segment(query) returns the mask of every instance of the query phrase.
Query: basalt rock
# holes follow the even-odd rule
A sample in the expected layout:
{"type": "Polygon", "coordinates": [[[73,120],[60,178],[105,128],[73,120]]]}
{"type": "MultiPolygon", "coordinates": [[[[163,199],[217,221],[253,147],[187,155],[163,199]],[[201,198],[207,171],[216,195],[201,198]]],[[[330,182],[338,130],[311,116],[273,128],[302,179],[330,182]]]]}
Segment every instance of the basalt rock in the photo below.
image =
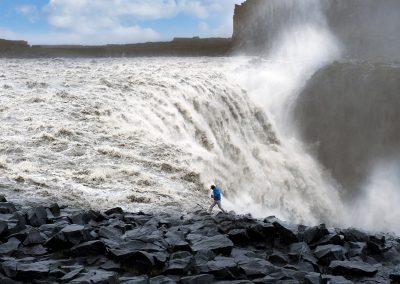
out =
{"type": "Polygon", "coordinates": [[[247,215],[219,214],[214,217],[202,211],[186,214],[164,213],[160,214],[128,213],[117,207],[104,213],[57,206],[25,208],[5,201],[0,204],[6,204],[0,214],[0,283],[32,282],[37,283],[260,283],[348,283],[356,282],[383,283],[399,280],[400,246],[395,237],[366,234],[358,230],[337,230],[321,225],[313,227],[288,225],[274,217],[258,220],[247,215]]]}

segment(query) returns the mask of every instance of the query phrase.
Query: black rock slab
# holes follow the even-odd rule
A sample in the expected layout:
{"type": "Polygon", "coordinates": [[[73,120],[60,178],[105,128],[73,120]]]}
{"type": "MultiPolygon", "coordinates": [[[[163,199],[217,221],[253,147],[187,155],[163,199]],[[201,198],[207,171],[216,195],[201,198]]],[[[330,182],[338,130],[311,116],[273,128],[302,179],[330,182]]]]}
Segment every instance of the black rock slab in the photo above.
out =
{"type": "Polygon", "coordinates": [[[184,284],[207,284],[212,283],[215,281],[215,277],[213,275],[209,274],[201,274],[199,275],[182,277],[179,282],[179,283],[184,284]]]}
{"type": "Polygon", "coordinates": [[[71,248],[68,254],[74,257],[84,256],[93,255],[100,255],[105,253],[106,247],[104,243],[102,241],[98,240],[93,240],[95,241],[90,241],[82,243],[71,248]]]}
{"type": "Polygon", "coordinates": [[[379,270],[375,267],[367,263],[358,261],[332,261],[329,266],[329,267],[333,272],[334,274],[339,275],[350,275],[367,276],[371,276],[375,275],[378,271],[379,270]]]}
{"type": "Polygon", "coordinates": [[[214,235],[216,236],[208,237],[204,237],[192,243],[191,248],[193,252],[196,252],[204,250],[211,250],[215,253],[220,253],[225,255],[229,255],[233,247],[234,246],[232,242],[227,236],[223,235],[214,235]]]}
{"type": "Polygon", "coordinates": [[[84,283],[109,284],[114,284],[118,283],[118,278],[116,273],[115,272],[111,272],[98,269],[99,270],[92,270],[86,273],[82,273],[76,278],[70,281],[69,283],[73,283],[75,284],[80,283],[80,284],[84,283]]]}

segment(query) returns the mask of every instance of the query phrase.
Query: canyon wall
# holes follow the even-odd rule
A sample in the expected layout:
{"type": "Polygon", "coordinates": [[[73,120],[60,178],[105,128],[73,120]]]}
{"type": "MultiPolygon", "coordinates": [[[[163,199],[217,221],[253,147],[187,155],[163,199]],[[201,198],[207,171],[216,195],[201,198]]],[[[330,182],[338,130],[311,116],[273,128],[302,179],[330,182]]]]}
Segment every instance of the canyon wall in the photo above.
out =
{"type": "MultiPolygon", "coordinates": [[[[359,59],[386,61],[395,59],[400,61],[400,24],[398,12],[400,8],[400,1],[396,0],[345,0],[306,0],[320,6],[326,18],[322,19],[341,43],[345,57],[359,59]]],[[[235,5],[233,42],[235,48],[242,52],[259,54],[268,51],[273,45],[280,27],[293,18],[297,12],[293,7],[296,0],[281,1],[273,0],[248,0],[240,5],[235,5]]]]}

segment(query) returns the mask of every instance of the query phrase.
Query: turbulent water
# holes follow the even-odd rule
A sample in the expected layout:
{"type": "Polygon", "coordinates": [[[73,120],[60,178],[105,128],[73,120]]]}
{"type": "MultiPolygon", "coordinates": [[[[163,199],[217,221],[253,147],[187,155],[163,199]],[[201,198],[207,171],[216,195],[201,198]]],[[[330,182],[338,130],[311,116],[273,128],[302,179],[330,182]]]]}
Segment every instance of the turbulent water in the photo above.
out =
{"type": "Polygon", "coordinates": [[[203,206],[208,198],[207,186],[215,182],[223,187],[229,208],[260,215],[275,214],[290,220],[309,223],[321,220],[333,220],[330,216],[337,203],[332,194],[320,187],[322,178],[317,169],[307,166],[311,161],[292,152],[277,135],[264,111],[232,77],[240,67],[232,65],[232,59],[226,58],[216,59],[146,58],[140,59],[69,60],[2,60],[0,72],[1,100],[0,172],[3,185],[16,189],[26,198],[41,196],[94,207],[121,205],[133,209],[150,204],[175,205],[188,209],[198,205],[203,206]]]}
{"type": "Polygon", "coordinates": [[[396,153],[398,149],[397,112],[398,68],[390,68],[391,80],[377,67],[373,73],[350,62],[338,71],[334,62],[347,56],[345,42],[340,42],[327,23],[326,13],[319,0],[270,0],[261,12],[273,29],[268,35],[269,40],[261,57],[191,58],[77,59],[0,59],[0,189],[25,200],[44,198],[96,208],[120,206],[130,209],[164,210],[168,207],[190,210],[196,207],[205,208],[209,202],[209,185],[215,183],[223,189],[224,206],[241,213],[251,213],[258,217],[274,215],[289,221],[310,224],[326,221],[329,225],[356,226],[368,229],[400,232],[399,213],[394,209],[400,198],[397,190],[399,165],[396,153]],[[377,104],[380,111],[377,115],[368,115],[377,104]],[[373,89],[363,102],[359,102],[362,94],[373,89]],[[371,152],[371,143],[379,144],[376,152],[371,152]],[[352,123],[351,136],[348,132],[348,122],[352,123]],[[382,127],[371,127],[365,121],[382,127]],[[360,195],[348,194],[359,190],[360,195]],[[325,113],[323,105],[331,110],[325,113]]]}

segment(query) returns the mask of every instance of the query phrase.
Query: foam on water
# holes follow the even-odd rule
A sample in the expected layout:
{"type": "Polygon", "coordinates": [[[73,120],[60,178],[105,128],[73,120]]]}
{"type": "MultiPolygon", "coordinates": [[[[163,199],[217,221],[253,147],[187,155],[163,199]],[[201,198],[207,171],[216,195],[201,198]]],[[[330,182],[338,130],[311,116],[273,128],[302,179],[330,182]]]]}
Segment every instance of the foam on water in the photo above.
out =
{"type": "Polygon", "coordinates": [[[65,60],[2,60],[0,72],[1,100],[0,172],[3,185],[17,189],[24,198],[39,196],[92,207],[108,207],[117,205],[132,209],[155,205],[173,205],[189,209],[197,205],[204,206],[208,199],[207,188],[211,182],[216,182],[224,188],[228,203],[237,210],[262,215],[274,214],[291,221],[313,223],[323,220],[334,222],[339,218],[331,218],[337,202],[336,196],[320,188],[322,176],[306,165],[312,161],[307,158],[301,158],[282,142],[262,108],[251,100],[245,90],[228,75],[233,63],[230,58],[143,58],[139,59],[65,60]]]}

